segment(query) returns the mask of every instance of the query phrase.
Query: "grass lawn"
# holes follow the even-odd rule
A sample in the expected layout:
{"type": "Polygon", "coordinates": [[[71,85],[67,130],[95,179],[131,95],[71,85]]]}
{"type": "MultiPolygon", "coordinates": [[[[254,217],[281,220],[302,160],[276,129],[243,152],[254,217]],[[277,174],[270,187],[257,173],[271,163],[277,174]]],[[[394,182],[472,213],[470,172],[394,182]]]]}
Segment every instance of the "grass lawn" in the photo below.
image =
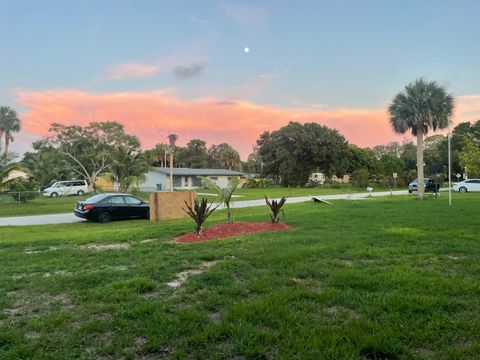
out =
{"type": "MultiPolygon", "coordinates": [[[[93,195],[89,194],[80,197],[76,196],[71,196],[55,198],[50,198],[40,197],[23,204],[13,203],[10,195],[0,195],[0,217],[35,215],[62,213],[73,212],[76,202],[83,200],[93,195]]],[[[265,195],[274,198],[285,196],[291,197],[298,196],[321,195],[349,193],[359,192],[365,190],[352,188],[345,186],[335,186],[337,187],[314,188],[293,188],[290,190],[286,188],[250,189],[237,189],[234,194],[243,196],[238,198],[233,198],[233,201],[238,201],[258,199],[263,199],[265,195]]],[[[201,189],[196,192],[203,193],[209,193],[216,194],[214,190],[206,189],[201,189]]],[[[150,199],[148,193],[140,193],[140,197],[146,200],[150,199]]],[[[215,201],[215,196],[208,196],[208,201],[215,201]]]]}
{"type": "MultiPolygon", "coordinates": [[[[0,358],[5,359],[91,359],[462,359],[477,359],[480,351],[480,255],[478,220],[480,216],[480,196],[475,194],[455,194],[453,207],[448,207],[447,197],[419,201],[412,197],[372,198],[360,201],[335,201],[332,206],[310,203],[286,205],[284,221],[294,227],[294,231],[264,233],[202,243],[178,244],[171,241],[174,237],[192,229],[192,224],[185,220],[163,222],[157,225],[144,221],[113,222],[106,225],[90,223],[0,228],[0,358]],[[195,270],[181,286],[174,288],[167,284],[187,270],[195,270]],[[90,244],[113,246],[103,250],[83,246],[90,244]]],[[[236,221],[264,221],[269,217],[265,208],[235,209],[236,221]]],[[[218,212],[209,219],[211,224],[224,220],[225,212],[218,212]]]]}
{"type": "MultiPolygon", "coordinates": [[[[261,189],[237,189],[234,193],[234,195],[239,195],[242,197],[234,197],[232,201],[243,201],[248,200],[263,199],[265,195],[271,198],[279,198],[283,196],[292,197],[297,197],[321,195],[342,194],[366,192],[366,189],[360,189],[345,185],[327,186],[324,187],[306,188],[291,188],[277,187],[261,189]]],[[[198,189],[197,193],[206,193],[217,194],[213,189],[198,189]]],[[[374,189],[377,191],[381,191],[381,189],[374,189]]],[[[214,197],[209,197],[209,199],[214,199],[214,197]]]]}

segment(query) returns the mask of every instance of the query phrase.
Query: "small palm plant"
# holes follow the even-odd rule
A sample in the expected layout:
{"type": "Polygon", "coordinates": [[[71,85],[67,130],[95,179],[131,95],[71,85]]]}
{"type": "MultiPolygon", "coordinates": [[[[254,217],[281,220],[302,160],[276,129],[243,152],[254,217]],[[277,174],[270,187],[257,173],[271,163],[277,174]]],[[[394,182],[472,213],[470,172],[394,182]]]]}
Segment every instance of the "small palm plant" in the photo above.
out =
{"type": "Polygon", "coordinates": [[[269,206],[271,211],[270,216],[272,223],[278,223],[279,219],[280,213],[284,214],[282,208],[285,203],[287,199],[286,197],[282,197],[279,201],[275,200],[269,200],[265,194],[265,196],[266,204],[269,206]]]}
{"type": "Polygon", "coordinates": [[[203,225],[207,218],[212,214],[216,207],[212,208],[212,204],[208,205],[207,199],[203,198],[200,203],[195,197],[193,208],[185,200],[185,204],[188,209],[182,209],[195,221],[196,225],[195,232],[198,235],[202,235],[203,225]]]}
{"type": "Polygon", "coordinates": [[[231,202],[232,196],[234,192],[238,187],[240,179],[236,177],[229,181],[227,187],[223,188],[218,185],[213,181],[207,178],[202,178],[203,182],[206,187],[214,189],[217,193],[217,199],[219,202],[224,204],[227,209],[227,223],[233,223],[233,220],[231,208],[231,202]]]}

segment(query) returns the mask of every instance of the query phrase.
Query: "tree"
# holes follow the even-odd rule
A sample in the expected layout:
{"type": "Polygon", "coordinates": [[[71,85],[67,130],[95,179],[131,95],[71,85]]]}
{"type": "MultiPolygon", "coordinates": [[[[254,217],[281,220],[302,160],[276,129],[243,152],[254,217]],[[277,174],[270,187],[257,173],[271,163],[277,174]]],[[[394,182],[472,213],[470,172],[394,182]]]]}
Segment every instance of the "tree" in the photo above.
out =
{"type": "Polygon", "coordinates": [[[261,156],[259,155],[259,151],[258,146],[254,146],[253,148],[253,152],[248,156],[247,161],[242,164],[242,171],[246,172],[251,173],[257,174],[262,172],[262,166],[263,168],[261,156]]]}
{"type": "Polygon", "coordinates": [[[165,167],[167,166],[167,160],[168,146],[167,144],[159,143],[161,144],[156,144],[154,148],[144,151],[146,162],[147,160],[148,164],[152,166],[165,167]]]}
{"type": "Polygon", "coordinates": [[[14,110],[7,106],[2,106],[0,109],[0,143],[3,135],[5,140],[4,155],[8,154],[9,146],[10,142],[13,142],[14,138],[12,134],[20,131],[20,121],[17,114],[14,110]]]}
{"type": "MultiPolygon", "coordinates": [[[[12,160],[14,160],[13,156],[9,154],[0,154],[0,186],[0,190],[4,190],[8,185],[12,183],[14,179],[8,179],[10,173],[14,171],[19,169],[19,165],[12,160]]],[[[1,153],[1,145],[0,147],[0,153],[1,153]]]]}
{"type": "Polygon", "coordinates": [[[302,186],[306,184],[309,176],[314,170],[318,169],[329,177],[334,174],[342,175],[346,168],[344,158],[348,155],[347,141],[337,131],[315,123],[309,123],[301,124],[297,122],[290,122],[289,124],[271,133],[265,131],[257,141],[263,165],[263,175],[279,180],[286,186],[302,186]]]}
{"type": "Polygon", "coordinates": [[[106,172],[110,165],[112,153],[117,149],[131,149],[138,145],[138,140],[133,136],[125,134],[123,126],[116,122],[92,122],[87,127],[75,126],[67,126],[57,123],[53,123],[50,130],[51,136],[46,140],[63,154],[72,171],[82,178],[87,179],[95,192],[96,190],[96,180],[102,173],[106,172]]]}
{"type": "Polygon", "coordinates": [[[119,191],[123,192],[127,191],[132,184],[136,184],[145,179],[145,174],[149,171],[149,166],[143,154],[140,150],[140,143],[136,137],[131,137],[130,141],[127,145],[123,144],[115,147],[110,151],[109,155],[110,163],[108,167],[109,171],[108,175],[114,183],[118,184],[119,191]]]}
{"type": "Polygon", "coordinates": [[[26,152],[21,162],[23,167],[28,170],[29,176],[37,181],[42,188],[56,181],[65,180],[71,178],[74,174],[69,163],[65,159],[64,155],[59,149],[52,146],[48,140],[40,140],[33,143],[34,152],[26,152]]]}
{"type": "Polygon", "coordinates": [[[375,151],[369,148],[360,148],[357,146],[352,144],[348,144],[348,149],[346,159],[346,170],[349,174],[356,170],[362,169],[366,169],[368,173],[376,173],[378,165],[378,161],[376,157],[375,151]]]}
{"type": "Polygon", "coordinates": [[[418,198],[424,198],[424,173],[423,144],[424,136],[430,129],[434,131],[445,128],[449,125],[451,117],[453,112],[454,102],[453,96],[447,92],[435,82],[428,82],[422,79],[418,79],[405,87],[405,90],[397,94],[394,98],[389,108],[390,118],[390,122],[395,132],[403,134],[410,130],[412,134],[417,137],[417,176],[419,185],[418,190],[418,198]]]}
{"type": "Polygon", "coordinates": [[[208,152],[209,160],[209,165],[214,168],[221,168],[233,170],[240,170],[241,162],[239,153],[228,144],[227,143],[223,143],[218,145],[213,145],[209,148],[208,152]]]}
{"type": "Polygon", "coordinates": [[[465,140],[465,145],[459,155],[461,163],[469,177],[480,177],[480,147],[476,143],[473,138],[465,140]]]}
{"type": "Polygon", "coordinates": [[[403,145],[402,151],[400,157],[404,162],[405,163],[405,167],[407,171],[410,170],[415,169],[416,165],[416,157],[417,149],[416,145],[412,142],[408,142],[403,145]]]}
{"type": "Polygon", "coordinates": [[[187,144],[185,148],[182,152],[177,154],[176,162],[181,164],[186,167],[193,168],[205,168],[208,164],[208,155],[207,151],[206,142],[202,140],[198,139],[191,139],[187,144]]]}

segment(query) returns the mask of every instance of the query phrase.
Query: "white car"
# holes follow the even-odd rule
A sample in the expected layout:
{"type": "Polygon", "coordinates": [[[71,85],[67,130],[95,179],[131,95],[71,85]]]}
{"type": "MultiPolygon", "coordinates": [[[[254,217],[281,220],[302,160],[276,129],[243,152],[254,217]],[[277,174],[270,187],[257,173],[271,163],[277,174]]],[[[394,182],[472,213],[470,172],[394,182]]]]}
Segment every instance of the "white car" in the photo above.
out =
{"type": "Polygon", "coordinates": [[[60,181],[55,183],[49,187],[43,190],[43,196],[50,197],[54,198],[60,196],[76,195],[80,196],[85,194],[89,192],[88,185],[85,180],[71,180],[69,181],[60,181]]]}
{"type": "Polygon", "coordinates": [[[469,179],[457,183],[453,185],[453,189],[454,191],[465,192],[476,192],[480,191],[480,179],[469,179]]]}

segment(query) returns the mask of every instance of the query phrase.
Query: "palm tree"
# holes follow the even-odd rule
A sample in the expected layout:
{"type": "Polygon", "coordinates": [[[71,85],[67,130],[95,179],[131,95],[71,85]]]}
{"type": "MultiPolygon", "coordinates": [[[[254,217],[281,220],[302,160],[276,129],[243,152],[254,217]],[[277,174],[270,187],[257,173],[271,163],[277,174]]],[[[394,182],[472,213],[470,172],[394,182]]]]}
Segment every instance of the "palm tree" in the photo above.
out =
{"type": "Polygon", "coordinates": [[[13,162],[13,156],[11,155],[1,155],[0,153],[0,190],[2,190],[8,186],[13,180],[14,179],[8,179],[8,177],[12,171],[16,170],[20,169],[19,168],[18,164],[13,162]]]}
{"type": "Polygon", "coordinates": [[[149,166],[144,157],[143,153],[120,146],[111,151],[110,158],[111,162],[109,168],[110,172],[105,174],[108,179],[115,183],[117,183],[121,192],[126,192],[131,185],[138,185],[138,183],[145,180],[145,174],[149,171],[149,166]]]}
{"type": "Polygon", "coordinates": [[[202,177],[203,183],[205,187],[213,189],[217,192],[217,198],[218,202],[223,203],[227,209],[227,223],[233,223],[233,220],[231,208],[231,202],[232,196],[234,192],[238,187],[240,180],[238,177],[234,177],[234,178],[230,180],[225,188],[220,187],[216,182],[205,177],[202,177]]]}
{"type": "Polygon", "coordinates": [[[14,139],[12,133],[20,131],[20,121],[17,114],[14,110],[7,106],[2,106],[0,109],[0,142],[4,134],[5,139],[5,143],[4,154],[8,154],[9,146],[10,142],[13,142],[14,139]]]}
{"type": "Polygon", "coordinates": [[[434,131],[448,127],[450,123],[454,105],[454,99],[452,95],[447,93],[446,90],[433,81],[429,82],[422,79],[419,79],[407,85],[404,90],[395,96],[389,108],[390,118],[390,122],[395,132],[403,134],[410,130],[412,134],[417,137],[417,161],[418,197],[423,199],[424,195],[424,163],[423,156],[424,146],[423,144],[424,136],[430,129],[434,131]]]}

